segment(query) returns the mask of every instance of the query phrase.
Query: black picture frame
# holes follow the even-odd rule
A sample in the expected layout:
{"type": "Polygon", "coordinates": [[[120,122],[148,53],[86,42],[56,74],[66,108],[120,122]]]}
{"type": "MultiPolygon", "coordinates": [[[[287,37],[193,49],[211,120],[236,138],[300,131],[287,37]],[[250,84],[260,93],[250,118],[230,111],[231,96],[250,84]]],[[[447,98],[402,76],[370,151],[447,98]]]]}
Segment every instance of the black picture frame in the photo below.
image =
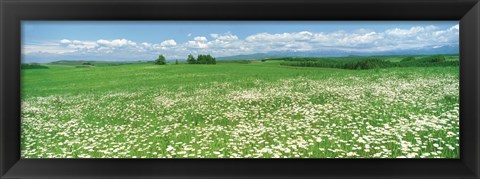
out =
{"type": "Polygon", "coordinates": [[[480,178],[480,94],[480,62],[480,5],[479,0],[299,0],[132,0],[0,0],[0,38],[1,42],[0,59],[0,178],[151,178],[453,178],[480,178]],[[20,159],[20,146],[20,24],[21,20],[460,20],[460,26],[460,151],[460,159],[20,159]]]}

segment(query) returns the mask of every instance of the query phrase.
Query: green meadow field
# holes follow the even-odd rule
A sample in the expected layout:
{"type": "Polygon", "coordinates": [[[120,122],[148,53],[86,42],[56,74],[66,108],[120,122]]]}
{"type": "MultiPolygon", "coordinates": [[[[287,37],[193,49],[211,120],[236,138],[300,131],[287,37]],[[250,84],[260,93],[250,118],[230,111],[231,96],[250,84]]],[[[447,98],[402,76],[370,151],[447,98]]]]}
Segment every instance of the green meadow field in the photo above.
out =
{"type": "MultiPolygon", "coordinates": [[[[303,62],[293,59],[276,60],[218,61],[216,65],[178,64],[157,65],[145,62],[127,63],[91,62],[95,65],[83,65],[79,62],[61,62],[42,64],[45,68],[22,69],[22,99],[21,149],[23,158],[459,158],[459,65],[413,65],[381,67],[366,69],[346,69],[335,66],[337,62],[322,64],[330,67],[305,67],[303,62]]],[[[382,57],[387,62],[400,63],[404,56],[382,57]]],[[[458,56],[445,56],[446,62],[458,63],[458,56]]]]}

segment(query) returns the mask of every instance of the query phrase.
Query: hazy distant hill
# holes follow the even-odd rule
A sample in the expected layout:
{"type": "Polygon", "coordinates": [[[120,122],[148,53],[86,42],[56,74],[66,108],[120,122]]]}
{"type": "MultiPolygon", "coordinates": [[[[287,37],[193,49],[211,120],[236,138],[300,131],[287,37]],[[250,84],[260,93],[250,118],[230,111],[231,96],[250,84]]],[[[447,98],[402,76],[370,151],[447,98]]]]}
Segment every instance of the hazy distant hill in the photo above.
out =
{"type": "Polygon", "coordinates": [[[267,58],[288,57],[329,57],[352,56],[375,56],[386,55],[384,56],[393,55],[419,55],[442,54],[459,54],[459,48],[457,44],[453,46],[431,47],[427,48],[411,50],[397,50],[377,52],[367,52],[345,51],[334,50],[302,51],[303,52],[295,51],[279,51],[264,53],[259,53],[244,55],[227,56],[223,57],[217,57],[218,60],[229,60],[252,59],[263,59],[267,58]]]}

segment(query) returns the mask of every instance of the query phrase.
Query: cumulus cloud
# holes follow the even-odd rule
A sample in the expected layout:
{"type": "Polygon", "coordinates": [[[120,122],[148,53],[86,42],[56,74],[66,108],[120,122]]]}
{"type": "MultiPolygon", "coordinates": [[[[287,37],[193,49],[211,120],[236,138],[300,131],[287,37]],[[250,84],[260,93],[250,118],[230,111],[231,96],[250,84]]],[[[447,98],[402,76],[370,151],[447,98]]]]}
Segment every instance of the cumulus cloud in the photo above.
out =
{"type": "Polygon", "coordinates": [[[358,29],[349,31],[341,30],[330,32],[321,32],[305,31],[278,33],[274,33],[262,32],[249,35],[242,39],[236,35],[229,32],[222,34],[213,33],[209,35],[210,39],[204,36],[197,36],[183,42],[176,41],[175,39],[168,39],[159,43],[141,42],[136,42],[126,39],[113,39],[109,40],[101,39],[94,41],[83,41],[72,39],[63,39],[47,45],[31,44],[24,45],[22,53],[27,56],[33,53],[49,53],[53,56],[61,58],[61,54],[73,56],[77,55],[79,56],[91,53],[95,53],[103,58],[129,58],[133,60],[138,60],[138,58],[153,59],[160,53],[165,55],[167,59],[182,58],[189,54],[195,54],[207,53],[216,56],[225,56],[256,53],[261,53],[273,51],[297,51],[346,50],[354,52],[375,52],[393,50],[403,50],[425,48],[439,48],[446,45],[458,45],[459,39],[459,24],[446,28],[440,28],[436,26],[419,26],[408,28],[397,28],[387,29],[383,31],[377,31],[365,29],[358,29]]]}
{"type": "Polygon", "coordinates": [[[76,49],[92,49],[99,46],[98,45],[96,42],[88,41],[70,40],[64,39],[60,41],[62,45],[63,45],[69,48],[76,49]]]}
{"type": "Polygon", "coordinates": [[[208,39],[206,37],[202,36],[201,36],[194,37],[194,40],[197,41],[208,41],[208,39]]]}
{"type": "Polygon", "coordinates": [[[60,42],[63,44],[67,44],[71,43],[71,41],[67,39],[62,39],[60,42]]]}
{"type": "Polygon", "coordinates": [[[175,40],[171,39],[167,40],[166,40],[160,43],[161,46],[176,46],[177,44],[175,40]]]}
{"type": "Polygon", "coordinates": [[[240,39],[238,37],[238,36],[230,34],[231,33],[227,33],[222,35],[218,34],[210,34],[211,37],[217,40],[224,41],[232,41],[240,39]]]}
{"type": "Polygon", "coordinates": [[[111,46],[115,47],[130,46],[136,46],[137,44],[137,43],[130,40],[124,39],[117,39],[110,41],[101,39],[96,41],[98,45],[111,46]]]}

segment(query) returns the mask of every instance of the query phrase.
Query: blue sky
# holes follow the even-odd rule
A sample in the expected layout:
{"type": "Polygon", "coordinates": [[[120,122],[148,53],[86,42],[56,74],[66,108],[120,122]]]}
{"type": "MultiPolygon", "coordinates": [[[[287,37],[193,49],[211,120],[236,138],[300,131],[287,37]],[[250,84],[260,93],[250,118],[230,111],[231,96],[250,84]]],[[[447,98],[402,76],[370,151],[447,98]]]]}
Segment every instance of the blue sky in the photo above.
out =
{"type": "Polygon", "coordinates": [[[198,54],[207,53],[217,56],[226,56],[277,51],[310,51],[329,50],[366,52],[431,48],[436,48],[448,45],[458,45],[458,21],[315,21],[22,21],[22,50],[23,60],[29,62],[38,62],[60,60],[113,60],[117,61],[146,60],[152,60],[159,54],[164,54],[169,59],[183,58],[189,54],[198,54]]]}

